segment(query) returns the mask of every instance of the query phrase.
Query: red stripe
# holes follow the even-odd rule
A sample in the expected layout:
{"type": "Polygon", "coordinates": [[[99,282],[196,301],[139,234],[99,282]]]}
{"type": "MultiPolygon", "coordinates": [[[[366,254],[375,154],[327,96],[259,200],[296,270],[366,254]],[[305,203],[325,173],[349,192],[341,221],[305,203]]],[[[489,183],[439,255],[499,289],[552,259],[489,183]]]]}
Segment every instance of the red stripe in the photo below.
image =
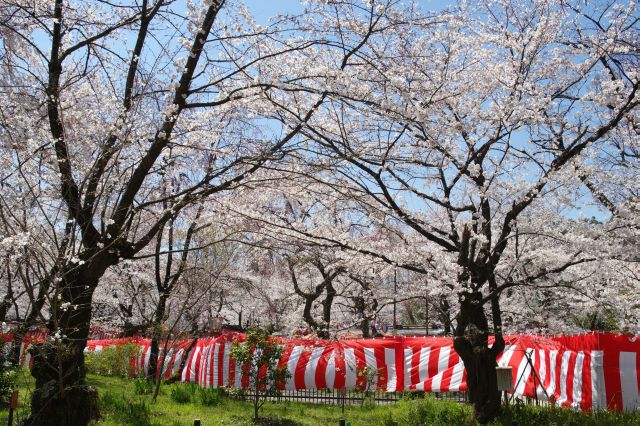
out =
{"type": "Polygon", "coordinates": [[[610,410],[623,411],[622,392],[620,378],[620,351],[612,349],[610,350],[604,350],[603,353],[604,376],[606,393],[607,408],[610,410]]]}
{"type": "Polygon", "coordinates": [[[308,347],[304,347],[300,355],[298,362],[296,366],[294,377],[295,389],[305,389],[306,387],[304,377],[306,368],[310,358],[311,354],[312,348],[308,347]]]}
{"type": "Polygon", "coordinates": [[[592,407],[592,388],[591,365],[591,351],[584,351],[583,365],[582,374],[582,398],[580,403],[580,407],[582,411],[589,411],[592,407]]]}
{"type": "Polygon", "coordinates": [[[218,358],[218,387],[223,387],[224,385],[224,355],[225,351],[226,343],[223,339],[219,349],[218,358]]]}
{"type": "Polygon", "coordinates": [[[421,347],[414,346],[412,349],[411,368],[411,381],[410,385],[415,386],[420,380],[419,373],[420,361],[421,347]]]}
{"type": "Polygon", "coordinates": [[[434,376],[438,374],[438,365],[440,352],[441,348],[439,347],[431,347],[428,363],[428,377],[430,380],[434,376]]]}
{"type": "MultiPolygon", "coordinates": [[[[280,359],[278,362],[277,367],[280,368],[287,368],[287,364],[294,346],[290,344],[285,346],[280,359]]],[[[286,381],[283,381],[276,384],[279,390],[284,390],[285,388],[286,381]]]]}
{"type": "Polygon", "coordinates": [[[377,378],[377,386],[376,390],[386,390],[388,379],[388,371],[387,366],[385,360],[385,350],[384,346],[374,347],[374,353],[376,360],[376,368],[378,373],[377,378]]]}
{"type": "Polygon", "coordinates": [[[315,377],[315,383],[317,389],[322,389],[327,388],[326,377],[326,373],[328,362],[332,349],[328,347],[325,347],[316,366],[315,377]]]}
{"type": "Polygon", "coordinates": [[[530,397],[535,397],[536,393],[536,389],[538,385],[540,385],[538,378],[536,374],[539,369],[539,364],[540,360],[539,358],[538,351],[534,349],[530,356],[531,362],[534,366],[531,370],[526,382],[523,390],[523,394],[530,397]]]}
{"type": "Polygon", "coordinates": [[[443,375],[440,387],[441,391],[449,391],[451,379],[452,379],[453,367],[459,362],[460,358],[453,348],[451,348],[448,361],[448,365],[443,375]]]}
{"type": "Polygon", "coordinates": [[[566,393],[567,399],[563,404],[564,408],[570,406],[573,401],[573,385],[575,374],[575,369],[577,358],[577,352],[571,351],[570,355],[567,369],[568,369],[566,377],[566,393]]]}
{"type": "Polygon", "coordinates": [[[335,345],[335,352],[334,350],[335,358],[335,368],[336,372],[334,384],[334,389],[340,389],[346,386],[346,364],[344,356],[344,350],[342,345],[335,345]]]}
{"type": "Polygon", "coordinates": [[[401,340],[397,340],[394,348],[395,352],[395,359],[396,385],[396,391],[404,390],[404,375],[405,364],[404,353],[404,346],[401,340]]]}

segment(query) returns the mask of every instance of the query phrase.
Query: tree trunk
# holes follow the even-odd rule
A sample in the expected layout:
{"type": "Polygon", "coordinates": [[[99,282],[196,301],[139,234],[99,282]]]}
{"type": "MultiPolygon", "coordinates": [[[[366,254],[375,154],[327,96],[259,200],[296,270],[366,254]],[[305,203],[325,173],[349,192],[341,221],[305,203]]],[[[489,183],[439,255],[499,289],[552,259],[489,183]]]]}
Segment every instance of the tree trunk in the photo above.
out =
{"type": "Polygon", "coordinates": [[[253,399],[254,405],[254,424],[258,424],[259,418],[259,407],[260,409],[259,402],[259,390],[257,385],[255,388],[254,401],[253,399]]]}
{"type": "Polygon", "coordinates": [[[460,298],[460,311],[455,331],[454,348],[461,358],[467,371],[467,379],[469,399],[473,405],[475,418],[479,423],[484,424],[497,417],[500,411],[500,393],[497,388],[496,357],[504,348],[504,341],[501,334],[496,334],[496,339],[493,346],[489,348],[488,343],[489,331],[488,322],[483,308],[480,304],[483,295],[477,291],[472,293],[463,293],[460,298]]]}
{"type": "Polygon", "coordinates": [[[100,278],[110,264],[107,258],[99,255],[92,255],[85,265],[72,265],[67,267],[58,286],[57,297],[52,300],[49,336],[45,342],[33,346],[31,350],[33,361],[31,372],[36,382],[31,402],[31,414],[24,424],[28,426],[44,425],[51,426],[84,426],[98,417],[97,392],[93,387],[86,384],[85,379],[84,350],[90,329],[92,295],[100,278]]]}
{"type": "Polygon", "coordinates": [[[165,293],[161,293],[154,316],[154,323],[152,327],[153,332],[152,335],[150,351],[149,366],[147,373],[147,378],[153,381],[155,380],[158,368],[159,344],[162,333],[162,327],[164,323],[164,319],[166,308],[166,303],[169,296],[165,293]]]}

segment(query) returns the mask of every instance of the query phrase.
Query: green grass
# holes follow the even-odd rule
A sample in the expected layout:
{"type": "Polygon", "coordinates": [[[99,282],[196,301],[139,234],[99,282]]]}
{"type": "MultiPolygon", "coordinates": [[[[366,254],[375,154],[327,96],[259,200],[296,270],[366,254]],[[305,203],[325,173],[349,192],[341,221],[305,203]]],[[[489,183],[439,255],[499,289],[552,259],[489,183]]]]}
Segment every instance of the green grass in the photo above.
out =
{"type": "MultiPolygon", "coordinates": [[[[192,425],[194,419],[199,418],[204,426],[251,425],[252,408],[250,403],[237,401],[214,394],[204,394],[198,389],[190,385],[181,384],[163,385],[157,403],[151,403],[151,396],[141,391],[135,380],[89,375],[88,382],[99,389],[102,419],[98,422],[98,426],[118,425],[147,426],[165,426],[192,425]]],[[[475,425],[470,406],[428,398],[402,401],[396,404],[383,406],[346,406],[344,418],[350,420],[353,426],[430,425],[456,426],[461,425],[475,425]]],[[[494,425],[592,425],[640,425],[640,413],[630,414],[599,413],[593,416],[565,410],[516,405],[504,410],[501,417],[494,425]]],[[[336,425],[342,416],[340,407],[297,403],[266,403],[261,416],[271,420],[262,424],[289,426],[306,425],[336,425]]],[[[34,383],[27,371],[20,373],[20,405],[17,418],[24,419],[28,414],[28,397],[34,383]]],[[[3,408],[0,412],[0,424],[6,424],[7,411],[3,408]]]]}

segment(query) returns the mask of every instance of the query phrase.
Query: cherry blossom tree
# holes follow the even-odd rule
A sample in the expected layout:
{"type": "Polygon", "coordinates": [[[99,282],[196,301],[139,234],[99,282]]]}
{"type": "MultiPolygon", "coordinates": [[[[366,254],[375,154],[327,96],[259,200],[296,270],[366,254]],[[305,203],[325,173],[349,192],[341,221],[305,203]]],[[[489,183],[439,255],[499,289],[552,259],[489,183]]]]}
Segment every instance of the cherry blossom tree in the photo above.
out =
{"type": "Polygon", "coordinates": [[[62,254],[47,275],[55,286],[48,317],[50,339],[36,350],[32,372],[36,379],[30,424],[68,424],[86,424],[95,414],[94,391],[84,383],[83,351],[89,330],[92,296],[106,271],[124,259],[132,258],[147,246],[177,213],[212,196],[246,184],[256,170],[278,159],[328,96],[328,91],[310,95],[306,76],[347,68],[350,59],[377,29],[378,20],[369,20],[366,26],[349,31],[356,36],[337,44],[315,37],[328,28],[311,18],[302,23],[282,19],[267,27],[256,25],[244,7],[215,0],[177,10],[172,2],[144,0],[131,6],[99,2],[24,2],[8,1],[2,7],[3,71],[21,83],[3,92],[5,111],[14,117],[2,131],[25,144],[29,173],[41,173],[48,191],[47,208],[39,216],[44,222],[55,211],[64,212],[54,227],[59,234],[65,228],[75,244],[62,254]],[[163,194],[161,178],[170,168],[184,182],[179,192],[163,194]],[[306,93],[294,112],[276,104],[299,92],[306,93]],[[325,64],[322,51],[331,51],[338,63],[325,64]],[[41,172],[33,153],[46,153],[41,172]],[[287,118],[287,126],[274,126],[273,118],[287,118]],[[306,31],[307,23],[322,30],[306,31]],[[171,208],[162,207],[171,199],[171,208]]]}
{"type": "MultiPolygon", "coordinates": [[[[637,7],[633,4],[561,2],[486,2],[473,6],[465,5],[443,11],[436,20],[387,35],[362,62],[375,61],[375,66],[348,69],[331,88],[341,95],[325,104],[301,132],[307,139],[299,158],[305,165],[291,165],[289,181],[298,181],[298,198],[310,212],[308,221],[289,221],[282,212],[272,212],[272,225],[347,249],[373,255],[395,265],[425,274],[441,291],[454,295],[454,346],[467,368],[470,399],[479,422],[486,422],[497,416],[500,400],[496,385],[495,358],[504,348],[501,295],[520,291],[541,293],[546,287],[582,290],[589,277],[587,269],[622,261],[619,251],[613,256],[599,250],[609,242],[605,236],[585,239],[584,223],[562,221],[553,209],[567,200],[587,197],[611,211],[614,216],[604,228],[617,229],[617,207],[638,197],[632,186],[636,179],[624,180],[638,170],[627,164],[637,151],[639,95],[637,7]],[[408,250],[384,251],[383,244],[359,244],[350,237],[353,228],[379,225],[400,230],[408,250]],[[613,152],[625,157],[627,172],[604,167],[613,152]],[[330,219],[335,211],[348,212],[349,224],[341,227],[330,219]],[[572,230],[559,241],[550,230],[561,223],[572,230]],[[517,242],[525,237],[522,230],[531,237],[525,246],[517,242]],[[599,242],[589,251],[579,244],[599,242]],[[619,176],[609,182],[610,173],[619,176]]],[[[625,220],[618,233],[637,236],[637,222],[625,220]]],[[[627,281],[620,277],[607,285],[619,286],[627,281]]],[[[620,296],[635,289],[627,286],[620,296]]]]}

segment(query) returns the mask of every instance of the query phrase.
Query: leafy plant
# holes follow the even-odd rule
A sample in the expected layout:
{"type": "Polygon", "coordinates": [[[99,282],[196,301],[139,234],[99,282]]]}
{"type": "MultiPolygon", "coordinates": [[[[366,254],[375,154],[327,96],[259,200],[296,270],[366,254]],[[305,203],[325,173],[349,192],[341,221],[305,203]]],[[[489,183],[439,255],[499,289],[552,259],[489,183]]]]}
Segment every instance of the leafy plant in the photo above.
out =
{"type": "Polygon", "coordinates": [[[12,392],[16,384],[16,376],[17,374],[15,370],[7,367],[7,365],[4,361],[6,355],[6,351],[9,346],[2,342],[2,338],[0,335],[0,405],[6,405],[10,400],[12,392]]]}
{"type": "Polygon", "coordinates": [[[154,384],[152,381],[142,378],[138,378],[133,381],[134,385],[134,393],[137,395],[149,395],[153,393],[154,389],[154,384]]]}
{"type": "Polygon", "coordinates": [[[220,404],[225,395],[224,389],[219,388],[198,388],[198,399],[203,405],[210,406],[214,406],[220,404]]]}
{"type": "Polygon", "coordinates": [[[135,375],[135,368],[132,364],[132,360],[139,354],[139,346],[131,343],[121,345],[104,348],[100,351],[88,352],[85,356],[85,365],[89,373],[107,376],[129,377],[135,375]]]}
{"type": "Polygon", "coordinates": [[[151,410],[148,404],[142,399],[137,401],[125,400],[124,397],[120,398],[109,392],[106,392],[100,400],[101,404],[101,408],[111,413],[114,418],[119,423],[134,426],[153,426],[151,419],[151,410]]]}
{"type": "Polygon", "coordinates": [[[15,370],[0,368],[0,405],[5,405],[9,403],[11,395],[16,383],[16,374],[15,370]]]}
{"type": "Polygon", "coordinates": [[[285,366],[277,366],[284,348],[278,344],[277,340],[270,335],[267,329],[257,327],[249,329],[243,342],[235,342],[230,353],[243,375],[249,377],[249,389],[254,409],[254,422],[257,423],[259,419],[259,411],[269,396],[276,395],[280,392],[279,388],[290,375],[285,366]]]}
{"type": "Polygon", "coordinates": [[[194,384],[176,384],[171,387],[170,397],[173,401],[178,403],[183,404],[191,402],[195,400],[196,391],[201,388],[194,384]]]}

